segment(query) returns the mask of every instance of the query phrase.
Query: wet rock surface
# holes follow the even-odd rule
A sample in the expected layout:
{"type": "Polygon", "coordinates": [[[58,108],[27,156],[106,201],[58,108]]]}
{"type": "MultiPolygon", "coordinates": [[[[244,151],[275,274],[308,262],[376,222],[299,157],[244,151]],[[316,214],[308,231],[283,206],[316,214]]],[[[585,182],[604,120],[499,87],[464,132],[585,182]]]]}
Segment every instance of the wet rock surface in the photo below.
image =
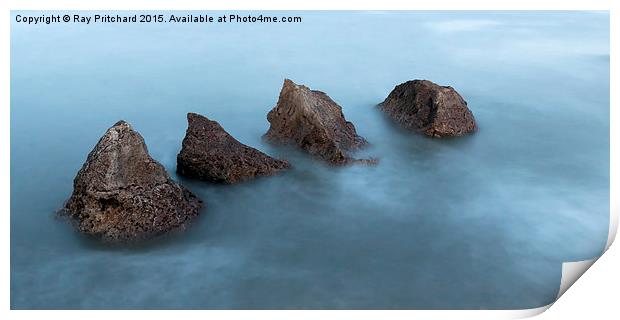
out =
{"type": "Polygon", "coordinates": [[[287,161],[275,159],[258,150],[243,144],[226,132],[216,121],[212,121],[201,115],[193,113],[187,114],[188,126],[181,150],[177,157],[177,172],[182,175],[203,180],[219,183],[234,183],[251,179],[256,177],[272,175],[290,167],[287,161]]]}
{"type": "Polygon", "coordinates": [[[109,128],[90,153],[74,180],[74,191],[65,205],[64,213],[75,219],[78,228],[81,232],[100,237],[107,241],[117,242],[149,238],[176,229],[183,229],[192,217],[197,216],[203,202],[182,186],[171,179],[163,166],[150,157],[142,136],[126,122],[120,121],[109,128]]]}
{"type": "Polygon", "coordinates": [[[388,116],[405,128],[421,132],[432,137],[442,137],[461,136],[477,131],[477,125],[474,118],[465,101],[451,86],[440,86],[428,80],[412,80],[398,85],[379,106],[388,116]]]}
{"type": "Polygon", "coordinates": [[[350,153],[367,144],[366,140],[357,134],[354,125],[345,119],[341,107],[337,104],[324,92],[312,90],[305,86],[296,84],[289,79],[285,79],[277,104],[267,115],[270,127],[265,135],[266,139],[275,143],[296,145],[312,155],[334,164],[362,163],[373,164],[377,160],[369,159],[353,159],[350,153]]]}

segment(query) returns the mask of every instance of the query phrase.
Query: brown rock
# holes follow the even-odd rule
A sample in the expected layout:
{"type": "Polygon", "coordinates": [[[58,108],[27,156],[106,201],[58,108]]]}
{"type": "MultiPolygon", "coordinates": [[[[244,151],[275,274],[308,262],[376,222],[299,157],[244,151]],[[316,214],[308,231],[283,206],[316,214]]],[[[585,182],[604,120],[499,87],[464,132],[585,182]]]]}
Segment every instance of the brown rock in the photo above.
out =
{"type": "Polygon", "coordinates": [[[177,172],[182,175],[208,181],[222,183],[233,183],[251,179],[255,177],[271,175],[289,167],[288,162],[272,158],[258,150],[242,144],[224,130],[217,122],[195,113],[187,114],[188,126],[181,150],[177,157],[177,172]]]}
{"type": "Polygon", "coordinates": [[[158,235],[177,228],[184,228],[190,219],[198,214],[202,201],[186,189],[171,179],[162,165],[150,157],[142,136],[131,128],[127,122],[119,121],[106,132],[88,156],[86,161],[75,178],[73,193],[65,205],[65,213],[76,220],[78,229],[84,233],[98,236],[108,241],[122,241],[140,239],[158,235]]]}
{"type": "Polygon", "coordinates": [[[372,162],[376,160],[358,160],[352,159],[349,153],[367,144],[365,139],[357,135],[354,125],[345,119],[341,107],[323,92],[310,89],[302,85],[297,85],[289,79],[285,79],[277,104],[266,116],[271,125],[264,137],[270,141],[278,143],[296,145],[311,154],[334,164],[344,164],[354,162],[372,162]]]}
{"type": "Polygon", "coordinates": [[[440,86],[428,80],[414,80],[399,84],[379,106],[391,118],[406,128],[422,132],[428,136],[435,137],[460,136],[477,131],[477,126],[473,114],[468,108],[465,100],[450,86],[440,86]]]}

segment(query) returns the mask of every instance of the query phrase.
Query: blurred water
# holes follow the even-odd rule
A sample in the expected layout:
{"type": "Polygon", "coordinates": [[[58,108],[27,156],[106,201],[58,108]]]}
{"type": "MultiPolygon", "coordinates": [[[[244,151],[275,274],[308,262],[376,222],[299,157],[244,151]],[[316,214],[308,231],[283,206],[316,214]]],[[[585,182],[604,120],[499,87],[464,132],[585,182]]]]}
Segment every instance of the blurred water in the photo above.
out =
{"type": "Polygon", "coordinates": [[[304,20],[299,24],[177,24],[29,25],[11,23],[11,307],[15,309],[64,308],[316,308],[495,309],[539,307],[553,301],[559,287],[562,262],[593,258],[601,253],[607,237],[609,209],[609,14],[602,12],[297,12],[304,20]],[[52,214],[71,193],[73,178],[102,133],[120,118],[129,121],[144,137],[152,156],[163,164],[173,176],[205,200],[207,208],[188,231],[127,247],[108,247],[78,234],[65,222],[52,214]],[[381,158],[378,166],[329,167],[296,150],[265,145],[260,136],[268,129],[266,114],[275,104],[284,77],[329,93],[372,146],[361,153],[381,158]],[[216,186],[175,176],[175,160],[186,126],[185,112],[199,112],[215,120],[240,141],[292,162],[294,169],[282,175],[231,186],[216,186]],[[373,107],[397,84],[416,77],[455,87],[467,99],[481,130],[473,136],[442,140],[430,139],[400,130],[373,107]]]}

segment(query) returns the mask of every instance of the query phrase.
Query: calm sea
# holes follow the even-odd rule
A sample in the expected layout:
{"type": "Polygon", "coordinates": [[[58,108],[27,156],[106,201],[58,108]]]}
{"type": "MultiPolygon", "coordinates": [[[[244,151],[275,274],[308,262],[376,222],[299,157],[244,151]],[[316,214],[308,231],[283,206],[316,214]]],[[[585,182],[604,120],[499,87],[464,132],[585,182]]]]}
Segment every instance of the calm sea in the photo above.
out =
{"type": "Polygon", "coordinates": [[[609,214],[609,13],[599,12],[279,12],[270,14],[302,17],[302,23],[262,24],[73,24],[29,25],[15,22],[15,15],[52,15],[48,12],[13,12],[11,30],[11,307],[15,309],[235,308],[243,309],[352,308],[375,309],[495,309],[540,307],[553,301],[559,288],[562,262],[594,258],[602,252],[607,238],[609,214]],[[72,191],[72,180],[102,133],[122,118],[143,135],[151,153],[177,179],[205,201],[206,208],[188,231],[132,246],[107,246],[79,234],[65,221],[54,216],[72,191]],[[343,107],[345,116],[372,145],[359,155],[379,157],[378,166],[329,167],[294,149],[271,146],[260,139],[269,126],[265,115],[275,105],[284,77],[325,92],[343,107]],[[175,160],[185,132],[187,112],[197,112],[217,121],[234,137],[275,157],[288,159],[295,168],[282,175],[230,186],[215,185],[179,178],[175,173],[175,160]],[[375,108],[396,85],[409,79],[427,79],[456,88],[467,101],[481,128],[477,134],[457,139],[431,139],[401,130],[375,108]]]}

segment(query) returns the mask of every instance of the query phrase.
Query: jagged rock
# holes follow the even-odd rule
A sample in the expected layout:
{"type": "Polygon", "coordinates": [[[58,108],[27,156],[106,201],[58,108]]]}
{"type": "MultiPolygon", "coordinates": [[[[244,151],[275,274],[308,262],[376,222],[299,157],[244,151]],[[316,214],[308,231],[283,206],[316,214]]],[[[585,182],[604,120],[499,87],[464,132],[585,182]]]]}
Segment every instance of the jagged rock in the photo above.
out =
{"type": "Polygon", "coordinates": [[[428,80],[414,80],[399,84],[379,106],[391,118],[406,128],[422,132],[428,136],[435,137],[460,136],[477,131],[477,126],[473,114],[468,108],[466,101],[450,86],[440,86],[428,80]]]}
{"type": "Polygon", "coordinates": [[[296,84],[289,79],[285,79],[277,104],[267,115],[270,127],[264,137],[272,142],[296,145],[311,154],[334,164],[344,164],[354,162],[373,163],[377,160],[369,159],[361,160],[351,158],[350,153],[368,143],[363,137],[357,135],[354,125],[345,119],[341,107],[323,92],[309,89],[305,86],[296,84]]]}
{"type": "Polygon", "coordinates": [[[242,144],[224,130],[217,121],[212,121],[201,115],[193,113],[187,113],[188,125],[185,138],[182,143],[182,149],[177,157],[177,172],[182,175],[208,181],[222,183],[234,183],[254,178],[254,177],[271,175],[289,167],[288,162],[272,158],[258,150],[242,144]]]}
{"type": "Polygon", "coordinates": [[[94,235],[113,242],[141,239],[161,234],[173,229],[184,228],[191,218],[199,214],[198,213],[203,202],[182,186],[172,180],[162,165],[150,157],[142,136],[125,121],[120,121],[109,128],[90,153],[74,180],[74,191],[65,205],[65,213],[76,220],[78,229],[84,233],[94,235]]]}

